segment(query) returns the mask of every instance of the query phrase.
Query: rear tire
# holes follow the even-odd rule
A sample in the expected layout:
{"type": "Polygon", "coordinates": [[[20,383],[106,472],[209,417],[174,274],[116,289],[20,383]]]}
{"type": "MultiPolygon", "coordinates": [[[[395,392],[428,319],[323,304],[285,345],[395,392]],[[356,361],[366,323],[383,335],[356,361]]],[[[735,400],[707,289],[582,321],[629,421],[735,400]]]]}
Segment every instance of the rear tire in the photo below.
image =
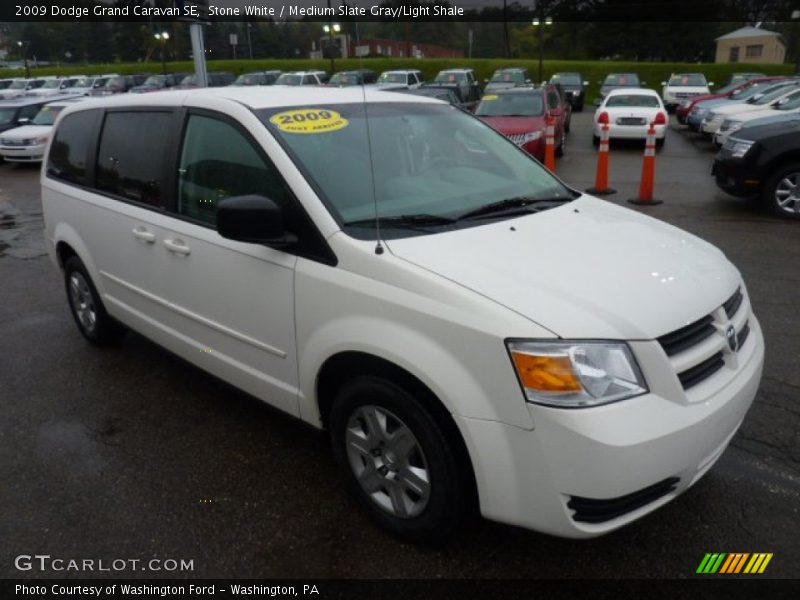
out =
{"type": "Polygon", "coordinates": [[[763,205],[769,212],[778,217],[792,219],[800,219],[800,163],[792,163],[779,169],[768,176],[761,193],[761,201],[763,205]]]}
{"type": "Polygon", "coordinates": [[[115,320],[106,312],[99,295],[82,261],[76,256],[72,256],[64,263],[64,278],[68,302],[73,317],[82,335],[91,343],[98,346],[106,346],[119,342],[126,333],[124,327],[115,320]]]}
{"type": "Polygon", "coordinates": [[[415,396],[393,382],[374,376],[361,376],[345,384],[338,393],[331,408],[329,426],[334,455],[352,493],[378,524],[395,535],[417,542],[427,543],[442,542],[456,530],[469,510],[470,494],[464,467],[458,459],[454,446],[436,419],[415,396]]]}

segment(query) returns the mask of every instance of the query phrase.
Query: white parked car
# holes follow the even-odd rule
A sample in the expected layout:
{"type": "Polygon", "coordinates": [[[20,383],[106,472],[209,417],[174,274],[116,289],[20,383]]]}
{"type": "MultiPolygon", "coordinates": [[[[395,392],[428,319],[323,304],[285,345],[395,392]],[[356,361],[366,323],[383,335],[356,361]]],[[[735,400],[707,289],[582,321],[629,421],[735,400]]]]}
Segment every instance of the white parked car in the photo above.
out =
{"type": "Polygon", "coordinates": [[[323,71],[296,71],[283,73],[277,77],[274,85],[297,86],[318,85],[322,85],[328,81],[329,77],[327,73],[323,71]]]}
{"type": "Polygon", "coordinates": [[[800,90],[796,89],[795,91],[785,96],[777,102],[761,110],[740,113],[724,119],[718,130],[715,132],[713,140],[716,146],[721,146],[725,144],[730,136],[734,134],[744,127],[765,119],[781,119],[800,113],[800,90]]]}
{"type": "Polygon", "coordinates": [[[424,77],[421,71],[417,70],[392,70],[382,72],[378,78],[376,85],[385,89],[418,89],[424,81],[424,77]]]}
{"type": "Polygon", "coordinates": [[[710,94],[710,88],[714,83],[708,83],[705,77],[702,73],[680,73],[671,75],[668,81],[661,82],[662,88],[662,100],[669,113],[672,112],[682,102],[697,96],[710,94]]]}
{"type": "Polygon", "coordinates": [[[419,96],[359,88],[269,88],[225,87],[164,94],[125,95],[74,105],[60,114],[41,177],[47,247],[62,276],[77,329],[93,344],[113,343],[129,328],[269,404],[330,433],[334,454],[349,488],[379,525],[414,540],[444,539],[476,501],[485,517],[561,536],[587,538],[617,529],[669,502],[698,481],[720,457],[745,417],[759,386],[764,354],[763,338],[740,273],[715,246],[666,223],[572,190],[491,127],[447,103],[419,96]]]}
{"type": "Polygon", "coordinates": [[[26,94],[27,95],[35,97],[40,97],[55,96],[61,93],[66,79],[63,78],[47,77],[42,85],[28,90],[26,94]]]}
{"type": "Polygon", "coordinates": [[[25,95],[29,80],[25,79],[15,79],[9,86],[1,90],[0,91],[0,100],[5,100],[17,98],[25,95]]]}
{"type": "Polygon", "coordinates": [[[0,134],[0,157],[9,162],[41,162],[52,132],[56,117],[62,110],[80,99],[79,98],[55,101],[44,105],[29,124],[5,131],[0,134]]]}
{"type": "Polygon", "coordinates": [[[596,146],[599,142],[604,124],[609,125],[609,139],[646,139],[647,134],[650,124],[654,124],[657,146],[663,146],[665,140],[668,118],[665,108],[659,96],[654,90],[639,88],[623,88],[610,90],[594,113],[593,140],[596,146]]]}
{"type": "Polygon", "coordinates": [[[778,103],[784,98],[800,88],[800,79],[777,83],[774,87],[765,89],[763,93],[754,96],[743,102],[732,102],[713,107],[705,116],[702,121],[700,127],[701,132],[712,135],[717,131],[725,119],[733,116],[762,110],[778,103]]]}

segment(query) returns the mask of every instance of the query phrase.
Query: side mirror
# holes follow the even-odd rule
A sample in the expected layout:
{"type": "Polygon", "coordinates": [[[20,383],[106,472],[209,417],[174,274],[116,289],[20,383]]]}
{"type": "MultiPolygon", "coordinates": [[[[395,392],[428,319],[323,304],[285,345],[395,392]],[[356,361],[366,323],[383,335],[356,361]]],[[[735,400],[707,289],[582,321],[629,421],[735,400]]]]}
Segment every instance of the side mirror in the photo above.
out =
{"type": "Polygon", "coordinates": [[[30,121],[30,119],[28,118],[21,118],[17,120],[17,124],[20,125],[27,125],[30,121]]]}
{"type": "Polygon", "coordinates": [[[287,235],[284,226],[281,210],[273,200],[259,195],[248,195],[226,198],[218,203],[217,212],[217,229],[219,234],[225,238],[243,242],[266,244],[285,244],[293,241],[293,236],[287,235]]]}

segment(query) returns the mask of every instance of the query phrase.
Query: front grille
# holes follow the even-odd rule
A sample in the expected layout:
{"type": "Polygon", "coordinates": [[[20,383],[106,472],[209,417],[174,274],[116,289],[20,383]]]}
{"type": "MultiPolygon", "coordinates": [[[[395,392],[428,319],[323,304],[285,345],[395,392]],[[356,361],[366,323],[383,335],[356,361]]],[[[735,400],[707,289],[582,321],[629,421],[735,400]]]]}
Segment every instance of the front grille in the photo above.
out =
{"type": "Polygon", "coordinates": [[[680,352],[698,344],[715,333],[715,329],[713,325],[713,317],[709,315],[682,328],[658,338],[659,342],[668,356],[672,356],[680,352]]]}
{"type": "Polygon", "coordinates": [[[741,349],[744,343],[749,336],[750,330],[749,322],[746,322],[743,327],[737,335],[737,349],[741,349]]]}
{"type": "Polygon", "coordinates": [[[679,478],[672,477],[627,495],[610,499],[596,499],[572,496],[566,505],[575,512],[572,516],[573,521],[591,523],[602,523],[616,518],[651,503],[676,489],[679,478]]]}
{"type": "Polygon", "coordinates": [[[706,360],[691,368],[678,374],[679,381],[684,389],[688,389],[706,379],[715,373],[724,366],[723,352],[718,352],[706,360]]]}
{"type": "Polygon", "coordinates": [[[692,323],[658,338],[657,340],[672,363],[679,381],[684,390],[692,388],[721,370],[725,365],[725,352],[739,352],[750,333],[749,318],[749,304],[741,286],[720,307],[712,313],[692,323]],[[735,349],[725,334],[732,324],[736,333],[735,349]]]}
{"type": "Polygon", "coordinates": [[[729,300],[727,300],[723,305],[723,307],[728,317],[728,318],[732,318],[736,313],[740,307],[742,303],[743,299],[743,295],[740,287],[729,300]]]}

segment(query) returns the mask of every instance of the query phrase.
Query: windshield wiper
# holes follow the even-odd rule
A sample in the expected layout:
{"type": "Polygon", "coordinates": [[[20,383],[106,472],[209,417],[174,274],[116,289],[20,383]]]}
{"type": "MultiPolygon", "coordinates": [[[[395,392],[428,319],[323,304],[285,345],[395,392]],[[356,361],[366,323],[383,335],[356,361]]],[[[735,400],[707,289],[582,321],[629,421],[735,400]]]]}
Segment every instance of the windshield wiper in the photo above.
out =
{"type": "MultiPolygon", "coordinates": [[[[454,223],[457,219],[440,215],[421,213],[417,214],[412,214],[383,217],[378,218],[381,225],[409,225],[413,226],[438,225],[445,225],[454,223]]],[[[345,226],[363,226],[374,225],[376,221],[375,217],[344,222],[345,226]]]]}
{"type": "Polygon", "coordinates": [[[459,216],[458,220],[484,217],[497,213],[507,212],[515,208],[517,212],[536,212],[571,200],[571,198],[554,197],[546,198],[536,198],[521,196],[502,200],[482,206],[467,212],[459,216]]]}

